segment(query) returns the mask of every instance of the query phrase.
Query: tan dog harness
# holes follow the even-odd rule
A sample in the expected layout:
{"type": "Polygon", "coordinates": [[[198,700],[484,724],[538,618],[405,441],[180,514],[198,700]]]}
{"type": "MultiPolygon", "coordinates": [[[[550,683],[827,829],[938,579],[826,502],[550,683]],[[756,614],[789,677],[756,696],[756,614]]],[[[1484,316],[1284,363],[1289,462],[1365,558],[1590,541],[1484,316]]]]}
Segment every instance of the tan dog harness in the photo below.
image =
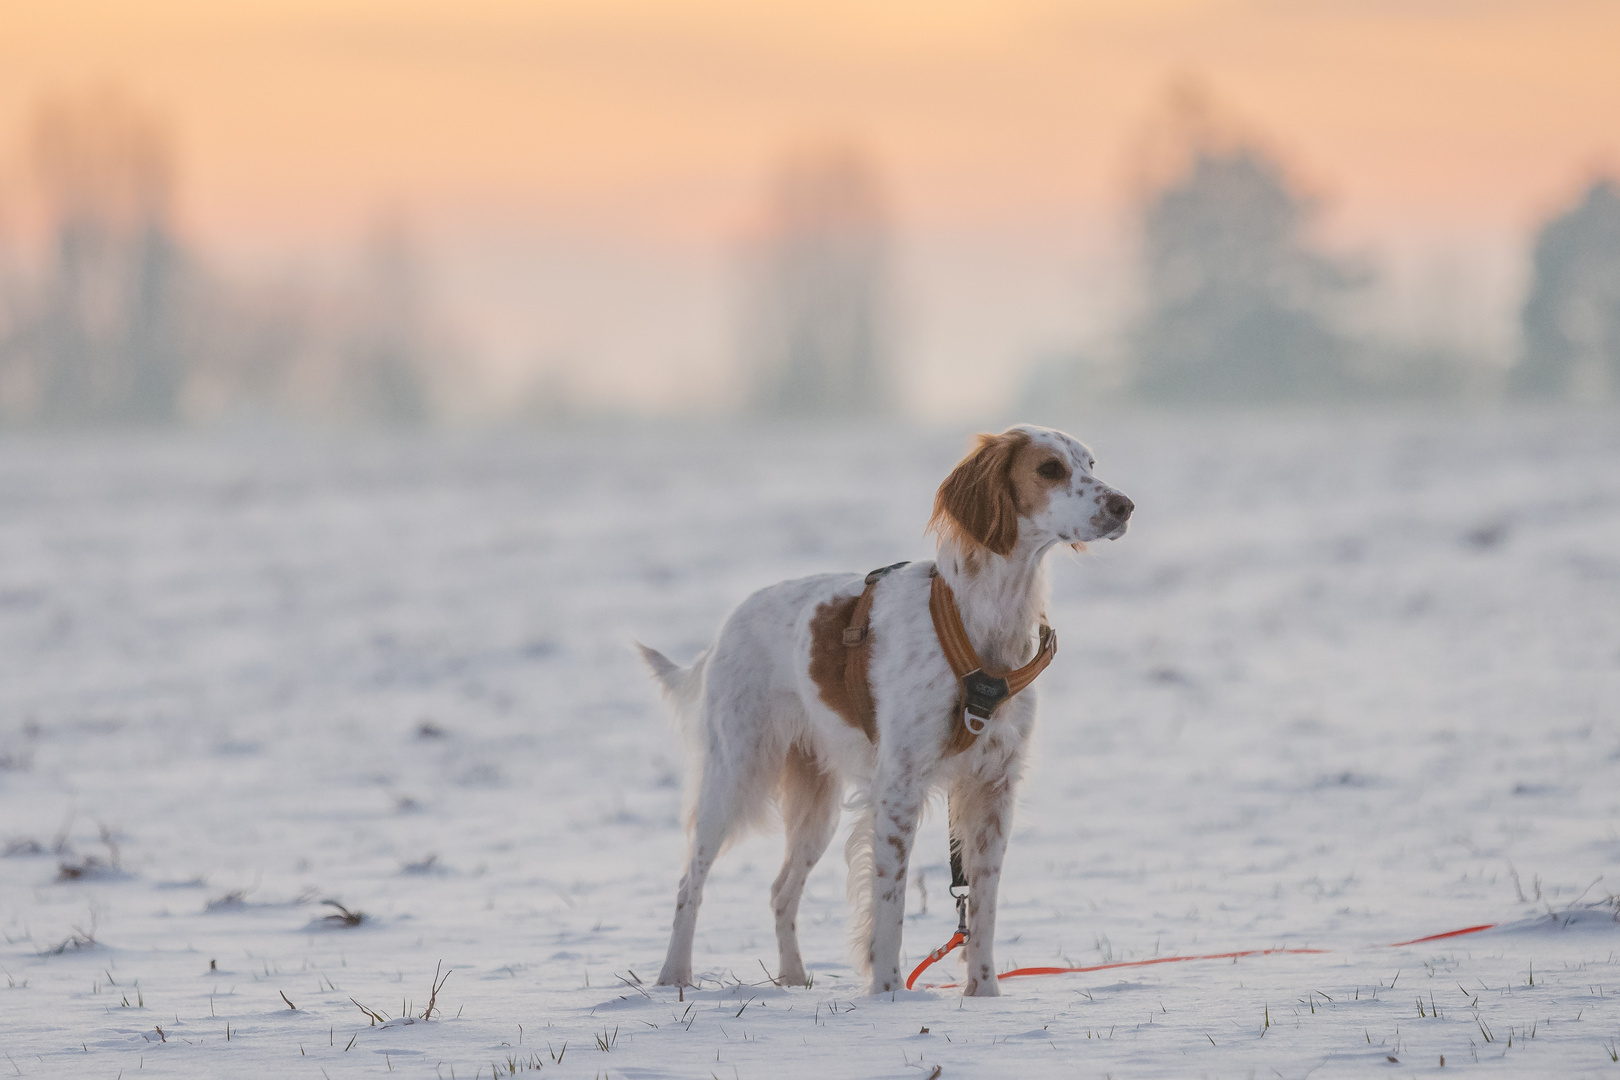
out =
{"type": "Polygon", "coordinates": [[[949,753],[956,753],[969,747],[983,730],[1001,702],[1021,692],[1050,664],[1057,651],[1057,632],[1043,619],[1040,625],[1038,652],[1030,662],[999,677],[985,671],[968,637],[950,586],[935,568],[931,579],[930,612],[938,640],[962,690],[962,726],[953,729],[949,753]]]}
{"type": "MultiPolygon", "coordinates": [[[[1002,702],[1022,691],[1049,665],[1057,652],[1057,632],[1042,619],[1037,654],[1030,662],[1003,675],[993,675],[984,669],[968,637],[950,586],[936,569],[931,572],[930,613],[940,646],[961,688],[959,705],[963,724],[952,726],[948,756],[970,748],[1002,702]]],[[[870,572],[841,637],[845,648],[844,683],[859,726],[874,743],[877,739],[875,712],[869,680],[870,615],[877,583],[890,572],[908,564],[902,562],[870,572]]]]}

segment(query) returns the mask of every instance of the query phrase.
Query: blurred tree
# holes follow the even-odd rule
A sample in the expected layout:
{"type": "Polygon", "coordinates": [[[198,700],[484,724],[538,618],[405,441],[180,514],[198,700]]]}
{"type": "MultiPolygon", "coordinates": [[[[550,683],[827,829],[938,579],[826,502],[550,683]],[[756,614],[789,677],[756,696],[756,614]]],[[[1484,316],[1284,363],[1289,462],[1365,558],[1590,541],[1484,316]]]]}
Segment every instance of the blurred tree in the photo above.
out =
{"type": "Polygon", "coordinates": [[[32,146],[34,172],[42,193],[53,252],[36,308],[22,333],[19,350],[33,394],[32,413],[50,422],[163,422],[175,418],[184,369],[180,291],[184,260],[169,221],[172,171],[171,145],[160,125],[113,89],[45,102],[36,114],[32,146]]]}
{"type": "Polygon", "coordinates": [[[1139,222],[1145,286],[1144,307],[1129,337],[1132,391],[1147,399],[1172,402],[1256,402],[1318,399],[1342,394],[1351,388],[1351,343],[1333,326],[1333,304],[1366,277],[1354,265],[1312,248],[1308,231],[1317,206],[1290,179],[1281,163],[1255,140],[1216,120],[1205,96],[1195,84],[1183,83],[1173,91],[1168,121],[1156,128],[1141,170],[1143,196],[1139,222]]]}
{"type": "Polygon", "coordinates": [[[24,365],[26,358],[23,351],[26,301],[24,279],[19,267],[17,249],[9,229],[7,192],[0,186],[0,423],[19,417],[31,406],[33,394],[24,365]]]}
{"type": "Polygon", "coordinates": [[[1606,399],[1620,392],[1620,190],[1613,179],[1600,179],[1591,184],[1577,204],[1547,221],[1538,232],[1533,255],[1533,282],[1522,315],[1524,354],[1510,374],[1510,388],[1519,396],[1606,399]]]}
{"type": "Polygon", "coordinates": [[[1089,408],[1116,402],[1125,395],[1125,375],[1117,356],[1088,349],[1043,352],[1033,356],[1014,400],[1016,414],[1023,419],[1062,428],[1090,415],[1089,408]]]}
{"type": "Polygon", "coordinates": [[[207,280],[192,290],[193,353],[185,401],[188,415],[204,418],[265,412],[328,423],[413,427],[428,423],[444,412],[450,362],[460,351],[434,321],[430,291],[423,281],[422,259],[407,220],[398,213],[382,214],[367,231],[354,270],[335,281],[311,282],[312,275],[300,274],[278,285],[207,280]]]}
{"type": "Polygon", "coordinates": [[[241,283],[228,281],[180,247],[172,223],[173,152],[163,126],[112,88],[44,102],[34,117],[30,154],[43,208],[49,250],[33,274],[13,273],[5,246],[0,244],[0,418],[60,424],[157,423],[267,411],[313,419],[411,425],[427,421],[437,405],[450,344],[434,331],[411,232],[398,215],[383,217],[366,240],[359,274],[335,285],[241,283]]]}
{"type": "Polygon", "coordinates": [[[765,232],[751,258],[742,348],[752,377],[751,407],[770,414],[882,413],[893,409],[887,264],[890,237],[887,214],[874,169],[857,151],[846,147],[806,154],[790,160],[775,180],[765,232]]]}
{"type": "Polygon", "coordinates": [[[425,383],[429,364],[424,325],[424,299],[418,258],[405,218],[391,214],[377,221],[365,245],[358,321],[344,351],[341,396],[356,418],[398,426],[414,426],[429,419],[429,397],[425,383]]]}

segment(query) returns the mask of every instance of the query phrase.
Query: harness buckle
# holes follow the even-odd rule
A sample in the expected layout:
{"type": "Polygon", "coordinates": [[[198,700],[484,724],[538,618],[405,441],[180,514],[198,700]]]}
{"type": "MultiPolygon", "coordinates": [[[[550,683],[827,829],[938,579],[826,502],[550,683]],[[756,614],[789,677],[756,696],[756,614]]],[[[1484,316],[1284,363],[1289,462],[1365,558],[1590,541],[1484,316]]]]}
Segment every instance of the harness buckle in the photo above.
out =
{"type": "Polygon", "coordinates": [[[910,564],[909,561],[901,561],[896,563],[870,571],[866,576],[864,580],[864,584],[869,585],[873,584],[891,572],[910,564]]]}
{"type": "Polygon", "coordinates": [[[994,711],[1011,694],[1007,679],[988,675],[981,669],[976,669],[961,677],[965,698],[963,722],[969,732],[975,735],[981,734],[985,729],[994,711]]]}

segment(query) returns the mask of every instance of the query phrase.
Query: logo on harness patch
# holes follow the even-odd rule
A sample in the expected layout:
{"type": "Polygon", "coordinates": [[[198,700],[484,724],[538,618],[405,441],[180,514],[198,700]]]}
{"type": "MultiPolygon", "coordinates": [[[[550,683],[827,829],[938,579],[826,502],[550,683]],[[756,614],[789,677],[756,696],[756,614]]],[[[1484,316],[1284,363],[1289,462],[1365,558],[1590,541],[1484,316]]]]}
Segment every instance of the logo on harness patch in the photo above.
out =
{"type": "Polygon", "coordinates": [[[961,677],[966,698],[963,721],[974,734],[981,732],[997,706],[1011,694],[1007,679],[988,675],[981,669],[977,669],[961,677]]]}

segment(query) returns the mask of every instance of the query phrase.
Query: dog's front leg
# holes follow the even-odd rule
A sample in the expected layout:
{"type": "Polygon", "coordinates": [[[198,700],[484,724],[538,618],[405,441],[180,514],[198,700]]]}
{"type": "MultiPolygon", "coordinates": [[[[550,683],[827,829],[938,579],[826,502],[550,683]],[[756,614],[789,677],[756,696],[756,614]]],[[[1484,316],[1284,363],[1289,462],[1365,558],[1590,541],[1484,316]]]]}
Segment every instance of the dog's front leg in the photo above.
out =
{"type": "Polygon", "coordinates": [[[965,950],[966,976],[964,996],[1000,996],[993,953],[999,882],[1013,810],[1013,783],[1006,775],[991,782],[971,775],[958,780],[951,790],[951,830],[962,841],[964,869],[969,882],[969,935],[965,950]]]}
{"type": "Polygon", "coordinates": [[[885,993],[904,987],[899,965],[909,858],[927,789],[922,770],[904,754],[880,764],[874,788],[873,841],[872,922],[869,953],[872,975],[871,993],[885,993]]]}

